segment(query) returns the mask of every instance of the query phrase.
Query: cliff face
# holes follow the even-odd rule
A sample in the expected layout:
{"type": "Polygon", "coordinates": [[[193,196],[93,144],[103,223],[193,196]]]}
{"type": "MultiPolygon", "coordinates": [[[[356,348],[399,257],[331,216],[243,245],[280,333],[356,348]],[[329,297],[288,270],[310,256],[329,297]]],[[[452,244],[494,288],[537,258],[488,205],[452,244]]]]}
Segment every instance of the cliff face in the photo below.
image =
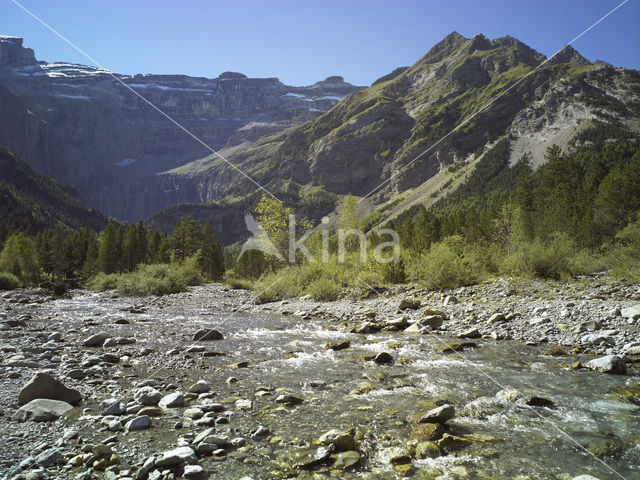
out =
{"type": "Polygon", "coordinates": [[[157,173],[171,169],[207,155],[210,151],[177,127],[129,89],[135,90],[176,120],[212,148],[216,150],[258,138],[266,133],[275,133],[317,117],[331,108],[343,97],[359,88],[347,83],[340,77],[332,77],[307,87],[288,87],[275,78],[253,79],[239,73],[226,72],[214,79],[190,77],[182,75],[115,75],[125,86],[104,70],[75,64],[36,62],[33,50],[22,47],[22,38],[0,37],[0,140],[0,145],[25,157],[35,168],[77,186],[85,203],[115,217],[127,220],[139,220],[170,204],[175,195],[164,191],[167,186],[155,179],[157,173]]]}

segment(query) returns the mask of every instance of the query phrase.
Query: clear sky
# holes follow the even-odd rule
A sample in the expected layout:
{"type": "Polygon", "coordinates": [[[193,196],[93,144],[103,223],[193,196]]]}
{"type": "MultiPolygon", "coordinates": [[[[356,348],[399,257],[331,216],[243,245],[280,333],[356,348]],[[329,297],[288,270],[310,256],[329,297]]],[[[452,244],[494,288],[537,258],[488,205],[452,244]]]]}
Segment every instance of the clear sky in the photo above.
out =
{"type": "MultiPolygon", "coordinates": [[[[552,54],[623,0],[490,1],[474,0],[322,0],[17,0],[107,68],[119,73],[177,73],[214,78],[224,71],[237,71],[252,77],[277,77],[288,85],[308,85],[331,75],[340,75],[353,84],[366,85],[397,67],[412,64],[453,29],[468,37],[481,33],[491,38],[506,35],[514,36],[546,55],[552,54]]],[[[590,60],[602,59],[618,66],[640,69],[640,0],[630,1],[575,43],[574,47],[590,60]]],[[[10,0],[0,0],[0,34],[24,37],[26,46],[34,49],[39,60],[91,63],[29,16],[10,0]]]]}

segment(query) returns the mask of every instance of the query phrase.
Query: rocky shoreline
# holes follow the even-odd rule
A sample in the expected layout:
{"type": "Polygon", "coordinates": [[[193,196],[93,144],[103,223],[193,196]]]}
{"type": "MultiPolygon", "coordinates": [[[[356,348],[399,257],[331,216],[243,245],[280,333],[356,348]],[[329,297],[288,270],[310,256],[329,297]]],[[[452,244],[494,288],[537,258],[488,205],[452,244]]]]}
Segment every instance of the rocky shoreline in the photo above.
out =
{"type": "MultiPolygon", "coordinates": [[[[640,359],[640,285],[590,277],[572,284],[504,279],[444,292],[431,292],[405,286],[371,292],[367,289],[346,292],[338,302],[318,302],[306,297],[263,304],[253,302],[253,292],[208,285],[168,297],[120,298],[112,293],[71,292],[66,299],[56,299],[40,291],[15,291],[0,295],[0,433],[5,440],[0,446],[0,479],[78,479],[269,478],[403,478],[408,475],[417,478],[476,478],[462,466],[419,468],[424,459],[454,457],[473,444],[487,455],[496,439],[466,430],[453,417],[469,415],[470,405],[455,405],[439,397],[421,403],[397,425],[409,435],[402,449],[395,451],[394,439],[369,432],[363,425],[346,426],[340,418],[326,419],[327,428],[312,422],[291,439],[276,431],[281,424],[304,421],[305,413],[322,407],[323,392],[331,382],[306,378],[280,384],[250,376],[253,365],[270,362],[268,348],[244,348],[240,342],[226,345],[227,329],[236,316],[253,315],[276,330],[284,319],[292,319],[290,329],[322,321],[324,340],[316,348],[339,360],[356,362],[358,368],[412,365],[389,340],[435,339],[435,354],[448,358],[490,344],[499,351],[500,341],[512,348],[519,343],[533,355],[558,358],[558,368],[615,373],[634,381],[623,396],[637,406],[640,402],[637,378],[640,359]],[[353,351],[358,338],[366,339],[371,353],[340,357],[343,352],[353,351]],[[374,460],[379,444],[389,444],[383,460],[374,460]],[[386,335],[384,348],[375,349],[376,335],[386,335]],[[379,466],[386,461],[392,473],[379,466]]],[[[505,388],[495,395],[498,400],[532,408],[553,408],[555,402],[543,397],[505,388]]],[[[395,382],[389,389],[405,388],[401,372],[390,375],[374,371],[349,392],[350,397],[366,394],[380,382],[395,382]]],[[[275,355],[293,360],[309,353],[289,341],[275,355]]],[[[572,479],[571,473],[558,473],[544,478],[572,479]]]]}

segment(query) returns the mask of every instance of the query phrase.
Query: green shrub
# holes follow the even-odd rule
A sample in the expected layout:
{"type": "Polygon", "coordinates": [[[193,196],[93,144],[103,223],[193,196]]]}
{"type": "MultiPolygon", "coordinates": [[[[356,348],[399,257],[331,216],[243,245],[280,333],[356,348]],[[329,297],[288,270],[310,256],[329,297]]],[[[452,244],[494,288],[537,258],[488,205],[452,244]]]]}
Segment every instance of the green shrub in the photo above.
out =
{"type": "Polygon", "coordinates": [[[6,272],[0,272],[0,290],[12,290],[20,288],[21,284],[19,279],[14,275],[10,273],[6,272]]]}
{"type": "Polygon", "coordinates": [[[201,284],[204,280],[199,272],[186,262],[182,263],[141,265],[133,273],[115,274],[107,275],[103,273],[97,274],[87,282],[87,288],[94,290],[103,290],[118,289],[121,294],[138,296],[161,295],[176,293],[187,290],[187,286],[201,284]]]}
{"type": "Polygon", "coordinates": [[[519,243],[514,253],[506,257],[503,266],[506,272],[517,275],[532,276],[548,279],[558,279],[571,275],[571,260],[575,254],[575,244],[566,234],[559,234],[546,244],[538,238],[532,241],[519,243]]]}
{"type": "Polygon", "coordinates": [[[252,282],[249,280],[231,276],[226,276],[224,282],[225,287],[229,289],[248,290],[253,290],[254,287],[252,282]]]}
{"type": "Polygon", "coordinates": [[[640,281],[640,219],[638,221],[631,223],[621,230],[616,236],[616,243],[608,254],[607,259],[611,268],[611,272],[614,276],[631,280],[640,281]]]}
{"type": "Polygon", "coordinates": [[[587,249],[583,249],[579,251],[570,259],[569,266],[572,275],[588,275],[609,270],[609,260],[606,256],[599,253],[593,252],[587,249]]]}
{"type": "Polygon", "coordinates": [[[100,272],[89,279],[86,284],[85,287],[91,290],[98,291],[113,290],[118,288],[118,282],[122,275],[116,274],[107,274],[100,272]]]}
{"type": "Polygon", "coordinates": [[[421,284],[428,288],[435,289],[471,285],[476,283],[485,277],[486,273],[472,248],[465,243],[461,236],[455,235],[446,238],[440,242],[432,244],[428,252],[421,255],[412,266],[411,271],[413,277],[421,284]]]}
{"type": "Polygon", "coordinates": [[[314,300],[327,301],[336,300],[341,292],[341,287],[329,278],[318,278],[307,286],[305,289],[305,293],[310,295],[314,300]]]}
{"type": "Polygon", "coordinates": [[[12,235],[7,239],[0,255],[0,269],[8,272],[18,277],[23,284],[37,284],[40,274],[40,268],[35,244],[33,240],[21,232],[12,235]]]}

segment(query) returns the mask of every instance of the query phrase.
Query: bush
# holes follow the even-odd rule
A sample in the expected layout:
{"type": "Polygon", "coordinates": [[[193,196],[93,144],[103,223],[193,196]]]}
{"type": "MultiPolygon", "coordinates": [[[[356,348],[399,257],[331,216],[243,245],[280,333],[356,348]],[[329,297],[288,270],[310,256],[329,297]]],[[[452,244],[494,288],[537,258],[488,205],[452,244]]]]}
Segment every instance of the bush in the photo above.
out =
{"type": "Polygon", "coordinates": [[[514,253],[506,257],[503,267],[506,272],[517,275],[534,276],[547,279],[558,279],[571,275],[571,260],[575,254],[575,244],[566,234],[558,234],[546,245],[540,238],[529,242],[521,242],[514,253]]]}
{"type": "Polygon", "coordinates": [[[7,239],[0,255],[0,269],[8,272],[19,278],[22,283],[27,284],[37,284],[40,274],[40,268],[35,244],[33,240],[20,232],[12,235],[7,239]]]}
{"type": "Polygon", "coordinates": [[[0,272],[0,290],[12,290],[20,288],[21,284],[19,279],[14,275],[10,273],[6,272],[0,272]]]}
{"type": "Polygon", "coordinates": [[[254,287],[252,282],[249,280],[231,276],[227,276],[224,281],[225,287],[229,289],[246,290],[253,290],[254,287]]]}
{"type": "Polygon", "coordinates": [[[113,290],[118,288],[118,283],[122,275],[116,274],[107,274],[100,272],[89,279],[86,284],[86,288],[97,291],[113,290]]]}
{"type": "Polygon", "coordinates": [[[340,293],[341,287],[333,281],[328,278],[319,278],[308,285],[305,289],[305,293],[310,295],[314,300],[327,301],[336,300],[340,293]]]}
{"type": "Polygon", "coordinates": [[[187,290],[187,286],[201,284],[203,280],[201,274],[190,266],[188,262],[184,263],[141,265],[132,273],[106,275],[101,273],[91,278],[87,283],[87,288],[95,290],[103,290],[118,289],[122,294],[138,296],[161,295],[176,293],[187,290]]]}
{"type": "Polygon", "coordinates": [[[460,235],[455,235],[446,238],[440,242],[432,244],[428,252],[421,255],[411,267],[411,272],[418,282],[431,289],[448,288],[475,284],[487,275],[474,250],[466,244],[460,235]]]}
{"type": "Polygon", "coordinates": [[[611,267],[611,273],[615,276],[632,280],[640,281],[640,220],[629,224],[616,235],[616,243],[608,255],[608,262],[611,267]]]}

